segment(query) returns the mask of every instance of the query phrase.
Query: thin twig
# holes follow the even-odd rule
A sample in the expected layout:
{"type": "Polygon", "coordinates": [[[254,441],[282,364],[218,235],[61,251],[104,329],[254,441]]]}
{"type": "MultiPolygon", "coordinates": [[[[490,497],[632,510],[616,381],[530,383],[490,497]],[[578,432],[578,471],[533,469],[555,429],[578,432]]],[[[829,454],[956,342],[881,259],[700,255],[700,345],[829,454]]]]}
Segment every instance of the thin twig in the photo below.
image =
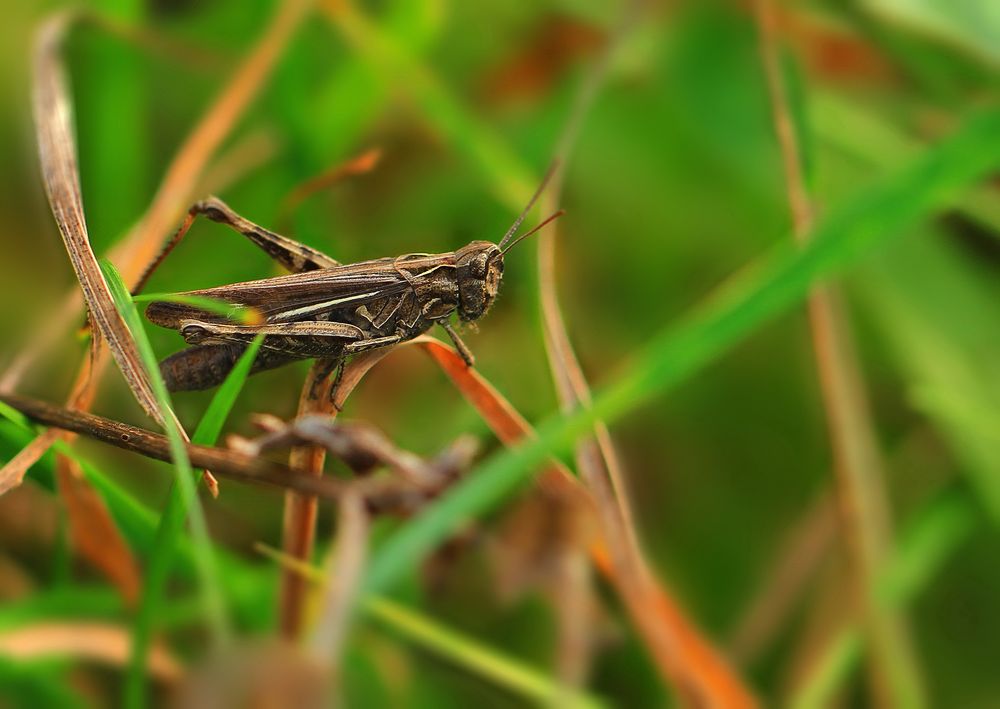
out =
{"type": "MultiPolygon", "coordinates": [[[[11,394],[0,394],[0,401],[19,411],[32,420],[43,425],[62,429],[161,461],[171,462],[170,452],[166,437],[161,434],[87,413],[61,408],[32,398],[11,394]]],[[[270,485],[328,499],[339,499],[345,489],[344,484],[332,479],[316,478],[282,464],[224,449],[187,443],[186,447],[193,467],[210,469],[222,476],[241,481],[270,485]]]]}

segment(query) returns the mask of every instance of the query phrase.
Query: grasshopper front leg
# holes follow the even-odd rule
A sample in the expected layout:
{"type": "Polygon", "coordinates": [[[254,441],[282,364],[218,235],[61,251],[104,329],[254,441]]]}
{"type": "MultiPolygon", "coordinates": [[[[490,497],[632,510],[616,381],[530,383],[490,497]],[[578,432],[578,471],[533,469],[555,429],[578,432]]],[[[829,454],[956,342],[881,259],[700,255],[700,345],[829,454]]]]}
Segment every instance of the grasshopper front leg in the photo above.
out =
{"type": "Polygon", "coordinates": [[[438,322],[451,339],[458,352],[469,368],[473,367],[475,363],[474,355],[458,334],[447,320],[442,320],[438,322]]]}

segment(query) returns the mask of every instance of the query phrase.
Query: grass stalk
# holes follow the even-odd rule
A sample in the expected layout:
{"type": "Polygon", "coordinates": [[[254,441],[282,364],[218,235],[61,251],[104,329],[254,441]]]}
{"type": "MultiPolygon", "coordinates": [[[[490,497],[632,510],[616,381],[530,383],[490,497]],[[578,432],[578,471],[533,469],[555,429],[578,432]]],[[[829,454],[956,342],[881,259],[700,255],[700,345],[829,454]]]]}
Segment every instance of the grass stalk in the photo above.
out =
{"type": "MultiPolygon", "coordinates": [[[[832,450],[841,521],[851,567],[856,605],[862,615],[871,652],[870,681],[875,705],[917,707],[925,705],[915,659],[901,617],[875,603],[874,577],[887,559],[889,546],[889,513],[884,486],[883,464],[873,428],[867,398],[845,312],[831,285],[818,285],[809,294],[808,307],[814,351],[832,450]]],[[[760,38],[760,49],[784,171],[794,236],[798,244],[807,243],[815,221],[815,208],[807,186],[801,141],[807,133],[803,125],[796,126],[780,62],[776,11],[772,0],[755,0],[755,12],[760,38]]]]}

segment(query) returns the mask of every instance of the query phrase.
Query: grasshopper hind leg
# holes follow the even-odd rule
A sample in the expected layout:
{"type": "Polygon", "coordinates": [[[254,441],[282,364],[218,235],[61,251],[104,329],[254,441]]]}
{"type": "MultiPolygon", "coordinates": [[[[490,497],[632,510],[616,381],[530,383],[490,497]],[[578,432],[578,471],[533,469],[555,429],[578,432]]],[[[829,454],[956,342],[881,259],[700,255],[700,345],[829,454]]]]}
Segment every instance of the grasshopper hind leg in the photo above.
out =
{"type": "MultiPolygon", "coordinates": [[[[211,389],[222,383],[246,348],[244,344],[228,344],[224,345],[197,345],[180,351],[164,359],[160,364],[160,369],[168,390],[173,392],[211,389]]],[[[286,354],[262,349],[251,367],[250,374],[278,367],[300,358],[286,354]]]]}

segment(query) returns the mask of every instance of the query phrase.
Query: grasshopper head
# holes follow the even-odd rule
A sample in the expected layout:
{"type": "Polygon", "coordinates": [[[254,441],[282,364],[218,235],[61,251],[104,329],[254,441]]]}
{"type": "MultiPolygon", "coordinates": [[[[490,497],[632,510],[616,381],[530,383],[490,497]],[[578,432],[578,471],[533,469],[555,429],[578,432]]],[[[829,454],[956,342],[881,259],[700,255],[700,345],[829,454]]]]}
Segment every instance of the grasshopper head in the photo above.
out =
{"type": "Polygon", "coordinates": [[[478,319],[486,313],[496,297],[503,275],[503,255],[497,245],[484,241],[474,241],[458,251],[456,260],[459,295],[459,315],[462,320],[470,321],[478,319]]]}
{"type": "Polygon", "coordinates": [[[515,238],[517,231],[555,171],[555,162],[550,167],[534,195],[497,245],[486,241],[474,241],[456,252],[457,277],[459,289],[459,315],[462,320],[471,321],[482,317],[488,310],[496,296],[503,276],[504,254],[517,243],[533,234],[564,213],[560,210],[523,235],[515,238]]]}

